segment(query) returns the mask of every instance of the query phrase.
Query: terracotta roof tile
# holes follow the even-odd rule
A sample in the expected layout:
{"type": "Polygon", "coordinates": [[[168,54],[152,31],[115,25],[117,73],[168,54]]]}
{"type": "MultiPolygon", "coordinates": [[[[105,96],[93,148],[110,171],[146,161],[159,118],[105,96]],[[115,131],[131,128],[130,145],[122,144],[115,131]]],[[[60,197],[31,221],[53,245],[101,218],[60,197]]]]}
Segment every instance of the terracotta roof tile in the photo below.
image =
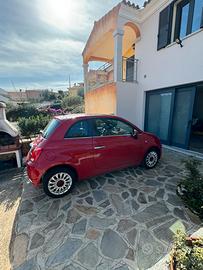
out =
{"type": "Polygon", "coordinates": [[[148,0],[144,2],[143,7],[146,7],[151,1],[152,0],[148,0]]]}
{"type": "MultiPolygon", "coordinates": [[[[132,1],[129,1],[123,0],[122,3],[128,6],[136,9],[140,9],[140,6],[133,3],[130,2],[132,1]]],[[[151,1],[152,0],[148,0],[144,2],[143,7],[146,7],[151,1]]]]}
{"type": "Polygon", "coordinates": [[[124,0],[121,2],[126,5],[135,9],[140,9],[139,5],[137,5],[133,3],[130,2],[132,1],[128,1],[124,0]]]}

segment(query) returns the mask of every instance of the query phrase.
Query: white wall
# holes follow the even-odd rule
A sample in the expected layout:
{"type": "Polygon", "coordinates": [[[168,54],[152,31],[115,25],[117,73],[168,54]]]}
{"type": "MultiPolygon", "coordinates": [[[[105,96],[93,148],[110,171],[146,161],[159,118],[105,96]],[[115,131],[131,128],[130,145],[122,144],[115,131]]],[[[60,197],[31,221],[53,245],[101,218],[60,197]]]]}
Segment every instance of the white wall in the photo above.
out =
{"type": "Polygon", "coordinates": [[[125,118],[133,123],[137,125],[136,118],[137,111],[136,104],[137,95],[136,92],[136,83],[128,82],[118,82],[116,83],[117,91],[117,102],[116,115],[125,118]]]}
{"type": "Polygon", "coordinates": [[[138,84],[135,90],[137,94],[137,98],[135,100],[135,106],[137,109],[135,122],[143,129],[144,117],[145,91],[151,90],[199,81],[203,81],[203,31],[201,30],[183,39],[183,43],[184,47],[182,48],[175,43],[167,47],[157,51],[157,41],[159,17],[160,11],[172,1],[170,0],[165,6],[158,10],[141,24],[141,39],[136,44],[136,56],[139,60],[138,69],[138,84]]]}

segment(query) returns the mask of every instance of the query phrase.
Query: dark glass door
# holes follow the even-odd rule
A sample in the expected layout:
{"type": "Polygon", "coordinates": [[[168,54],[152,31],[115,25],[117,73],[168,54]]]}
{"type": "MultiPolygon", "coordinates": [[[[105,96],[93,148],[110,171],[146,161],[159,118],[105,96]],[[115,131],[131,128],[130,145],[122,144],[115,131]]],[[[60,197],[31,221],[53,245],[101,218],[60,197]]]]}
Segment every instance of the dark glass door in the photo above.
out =
{"type": "Polygon", "coordinates": [[[160,139],[163,144],[171,145],[183,148],[188,148],[192,122],[192,118],[194,102],[196,87],[192,85],[191,87],[177,88],[170,88],[158,91],[151,91],[147,93],[146,107],[145,130],[152,133],[156,134],[160,139]]]}
{"type": "Polygon", "coordinates": [[[186,88],[181,88],[176,90],[174,109],[173,114],[173,118],[171,136],[171,145],[183,148],[188,148],[191,129],[192,120],[193,108],[195,96],[195,92],[196,88],[194,87],[184,87],[186,88]]]}
{"type": "Polygon", "coordinates": [[[146,114],[145,129],[147,131],[155,134],[161,139],[162,143],[167,144],[169,144],[170,127],[171,119],[171,115],[173,103],[174,95],[174,90],[172,89],[167,89],[169,90],[153,91],[147,94],[146,114]]]}

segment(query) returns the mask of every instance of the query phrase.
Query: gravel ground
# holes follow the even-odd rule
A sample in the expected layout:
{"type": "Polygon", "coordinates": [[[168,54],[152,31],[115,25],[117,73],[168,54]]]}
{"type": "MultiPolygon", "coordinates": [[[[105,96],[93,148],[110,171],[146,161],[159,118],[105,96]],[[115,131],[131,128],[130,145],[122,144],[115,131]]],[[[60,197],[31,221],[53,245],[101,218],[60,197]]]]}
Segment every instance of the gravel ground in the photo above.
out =
{"type": "Polygon", "coordinates": [[[11,170],[13,171],[5,172],[0,174],[0,270],[7,270],[11,269],[10,263],[9,252],[9,248],[10,242],[12,235],[13,224],[15,219],[16,212],[20,201],[22,188],[22,177],[23,173],[22,170],[11,170]]]}

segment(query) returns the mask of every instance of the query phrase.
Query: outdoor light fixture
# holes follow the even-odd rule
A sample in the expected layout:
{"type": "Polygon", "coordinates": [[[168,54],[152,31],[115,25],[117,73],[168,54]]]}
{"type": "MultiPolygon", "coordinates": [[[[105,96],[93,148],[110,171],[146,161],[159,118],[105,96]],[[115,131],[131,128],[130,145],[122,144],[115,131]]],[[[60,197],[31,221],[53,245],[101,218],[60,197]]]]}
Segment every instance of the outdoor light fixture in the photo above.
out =
{"type": "Polygon", "coordinates": [[[182,40],[179,38],[178,37],[175,41],[176,43],[180,45],[181,49],[183,47],[182,40]]]}

